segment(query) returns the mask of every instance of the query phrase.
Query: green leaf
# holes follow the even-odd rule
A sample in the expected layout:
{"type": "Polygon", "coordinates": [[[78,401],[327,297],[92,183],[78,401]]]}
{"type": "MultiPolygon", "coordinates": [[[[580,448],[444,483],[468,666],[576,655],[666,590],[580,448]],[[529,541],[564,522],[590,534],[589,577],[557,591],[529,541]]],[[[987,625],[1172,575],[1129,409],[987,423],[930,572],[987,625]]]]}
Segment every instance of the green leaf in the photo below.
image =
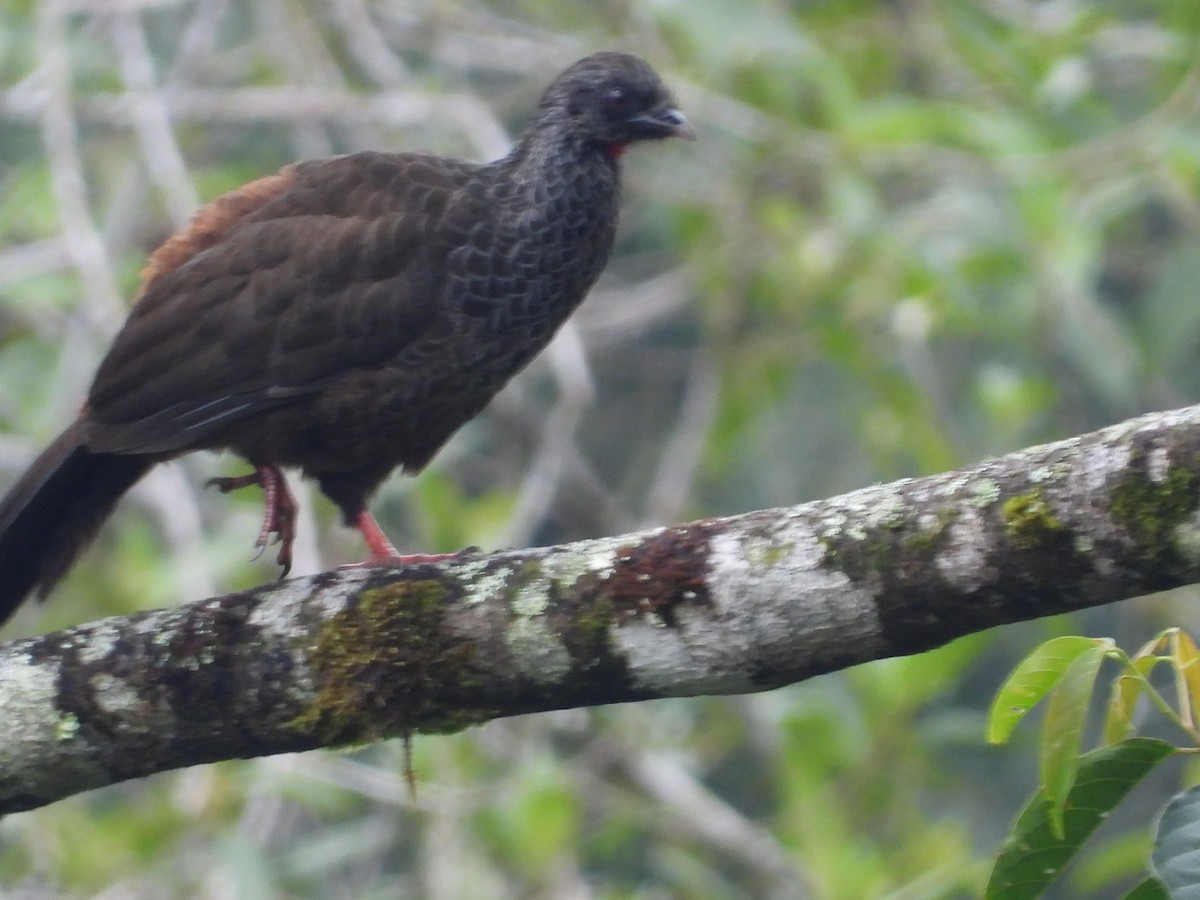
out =
{"type": "Polygon", "coordinates": [[[1164,810],[1158,822],[1156,838],[1151,857],[1152,868],[1175,900],[1197,900],[1200,896],[1200,786],[1190,789],[1174,797],[1164,810]]]}
{"type": "Polygon", "coordinates": [[[1049,812],[1052,829],[1057,837],[1063,837],[1063,817],[1065,805],[1075,779],[1079,761],[1080,743],[1097,674],[1108,648],[1102,643],[1096,643],[1073,660],[1063,673],[1049,700],[1045,719],[1040,759],[1040,769],[1043,787],[1050,802],[1049,812]]]}
{"type": "Polygon", "coordinates": [[[1171,900],[1170,896],[1160,881],[1150,877],[1138,885],[1126,895],[1125,900],[1171,900]]]}
{"type": "Polygon", "coordinates": [[[1105,818],[1134,786],[1176,749],[1167,742],[1145,738],[1135,738],[1089,752],[1080,757],[1078,771],[1066,803],[1061,837],[1055,835],[1050,824],[1050,802],[1044,790],[1038,791],[1019,815],[993,869],[985,897],[989,900],[1021,900],[1038,897],[1066,865],[1105,818]]]}
{"type": "Polygon", "coordinates": [[[1133,732],[1132,717],[1138,700],[1148,685],[1146,680],[1154,666],[1163,661],[1162,657],[1151,655],[1137,656],[1129,663],[1135,671],[1120,675],[1113,683],[1104,728],[1104,743],[1113,743],[1128,738],[1133,732]]]}
{"type": "Polygon", "coordinates": [[[1179,674],[1179,687],[1181,695],[1178,700],[1179,710],[1188,726],[1195,728],[1200,718],[1200,650],[1190,635],[1180,630],[1173,632],[1171,643],[1172,658],[1179,674]]]}
{"type": "Polygon", "coordinates": [[[1006,742],[1017,724],[1060,680],[1067,669],[1080,655],[1098,646],[1106,650],[1112,645],[1109,641],[1079,636],[1063,636],[1044,642],[1018,665],[997,694],[989,714],[988,741],[992,743],[1006,742]]]}

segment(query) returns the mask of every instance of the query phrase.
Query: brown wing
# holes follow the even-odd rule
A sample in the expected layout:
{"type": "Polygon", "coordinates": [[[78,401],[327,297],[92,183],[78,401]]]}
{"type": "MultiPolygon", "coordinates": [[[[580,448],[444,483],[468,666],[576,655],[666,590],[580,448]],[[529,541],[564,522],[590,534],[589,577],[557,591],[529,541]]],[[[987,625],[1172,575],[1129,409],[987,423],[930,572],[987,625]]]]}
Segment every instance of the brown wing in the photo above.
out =
{"type": "Polygon", "coordinates": [[[190,226],[151,255],[137,304],[99,369],[88,399],[89,447],[106,452],[167,452],[201,444],[206,436],[233,421],[316,391],[343,370],[388,358],[428,332],[436,318],[441,286],[438,275],[450,246],[440,226],[477,167],[424,156],[364,153],[294,165],[210,203],[197,214],[190,226]]]}

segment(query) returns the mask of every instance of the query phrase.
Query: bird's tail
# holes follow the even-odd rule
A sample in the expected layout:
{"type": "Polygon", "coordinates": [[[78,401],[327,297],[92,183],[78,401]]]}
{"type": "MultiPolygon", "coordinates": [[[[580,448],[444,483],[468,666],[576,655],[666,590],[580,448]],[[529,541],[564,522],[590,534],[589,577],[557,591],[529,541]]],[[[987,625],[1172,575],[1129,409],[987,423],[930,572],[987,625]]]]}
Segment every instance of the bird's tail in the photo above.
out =
{"type": "Polygon", "coordinates": [[[77,555],[89,543],[120,497],[139,480],[157,460],[154,456],[101,454],[90,452],[83,443],[84,422],[80,419],[59,436],[31,465],[0,504],[0,624],[7,620],[34,589],[42,599],[67,572],[77,555]]]}

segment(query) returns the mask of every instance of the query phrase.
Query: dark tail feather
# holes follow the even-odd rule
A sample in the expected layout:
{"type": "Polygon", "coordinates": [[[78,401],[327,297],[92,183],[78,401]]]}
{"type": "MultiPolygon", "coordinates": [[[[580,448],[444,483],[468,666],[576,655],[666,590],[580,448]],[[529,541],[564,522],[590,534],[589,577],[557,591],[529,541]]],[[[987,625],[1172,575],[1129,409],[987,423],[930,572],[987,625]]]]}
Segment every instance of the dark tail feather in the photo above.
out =
{"type": "Polygon", "coordinates": [[[30,592],[36,589],[42,599],[62,577],[111,512],[118,499],[136,483],[157,460],[153,456],[97,454],[89,452],[83,444],[84,422],[76,421],[38,457],[0,504],[0,625],[10,617],[30,592]]]}

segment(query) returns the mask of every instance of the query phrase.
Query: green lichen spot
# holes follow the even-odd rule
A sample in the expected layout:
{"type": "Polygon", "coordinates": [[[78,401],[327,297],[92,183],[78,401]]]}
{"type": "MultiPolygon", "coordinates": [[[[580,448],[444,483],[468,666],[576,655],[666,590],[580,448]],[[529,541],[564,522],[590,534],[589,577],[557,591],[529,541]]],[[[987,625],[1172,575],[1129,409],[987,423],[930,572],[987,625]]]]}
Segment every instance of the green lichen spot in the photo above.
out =
{"type": "Polygon", "coordinates": [[[79,730],[80,724],[76,716],[68,713],[57,721],[55,731],[55,738],[62,743],[74,739],[79,730]]]}
{"type": "Polygon", "coordinates": [[[1175,542],[1179,527],[1186,524],[1196,510],[1198,499],[1197,475],[1184,468],[1176,467],[1170,469],[1162,480],[1154,481],[1144,472],[1133,470],[1127,472],[1111,491],[1109,508],[1113,519],[1127,531],[1145,562],[1153,566],[1165,567],[1180,563],[1180,549],[1175,542]]]}
{"type": "Polygon", "coordinates": [[[324,744],[360,743],[413,732],[453,732],[491,717],[491,712],[465,704],[478,689],[478,677],[471,667],[472,645],[447,633],[442,620],[450,597],[446,585],[436,580],[406,580],[365,592],[325,624],[307,655],[318,689],[314,702],[290,723],[293,728],[316,735],[324,744]]]}
{"type": "Polygon", "coordinates": [[[939,509],[931,521],[925,521],[928,517],[916,523],[916,528],[907,534],[904,543],[905,552],[920,557],[931,555],[943,544],[947,529],[960,517],[957,509],[939,509]]]}
{"type": "Polygon", "coordinates": [[[764,560],[765,566],[769,568],[777,566],[792,553],[794,547],[790,542],[782,545],[771,545],[766,548],[764,555],[764,560]]]}
{"type": "Polygon", "coordinates": [[[771,568],[777,566],[793,552],[794,546],[790,543],[777,544],[765,537],[751,538],[745,545],[744,550],[747,559],[751,565],[757,568],[771,568]]]}
{"type": "Polygon", "coordinates": [[[518,587],[511,600],[510,609],[516,617],[525,619],[543,616],[546,612],[550,601],[542,576],[542,567],[534,561],[527,561],[516,570],[511,580],[518,587]]]}
{"type": "Polygon", "coordinates": [[[978,508],[985,508],[996,502],[1000,496],[1001,490],[999,485],[994,479],[984,477],[973,483],[970,488],[970,503],[978,508]]]}
{"type": "Polygon", "coordinates": [[[937,516],[918,516],[914,513],[902,520],[893,515],[875,517],[876,525],[868,528],[848,527],[840,534],[823,534],[818,539],[825,549],[825,561],[833,567],[839,569],[856,582],[873,575],[887,580],[897,576],[906,577],[906,573],[924,570],[933,560],[946,538],[948,529],[959,517],[958,510],[947,508],[938,511],[937,516]]]}
{"type": "Polygon", "coordinates": [[[1043,549],[1065,535],[1066,527],[1053,513],[1041,489],[1037,489],[1011,497],[1002,504],[1001,511],[1006,535],[1015,546],[1023,550],[1043,549]]]}

